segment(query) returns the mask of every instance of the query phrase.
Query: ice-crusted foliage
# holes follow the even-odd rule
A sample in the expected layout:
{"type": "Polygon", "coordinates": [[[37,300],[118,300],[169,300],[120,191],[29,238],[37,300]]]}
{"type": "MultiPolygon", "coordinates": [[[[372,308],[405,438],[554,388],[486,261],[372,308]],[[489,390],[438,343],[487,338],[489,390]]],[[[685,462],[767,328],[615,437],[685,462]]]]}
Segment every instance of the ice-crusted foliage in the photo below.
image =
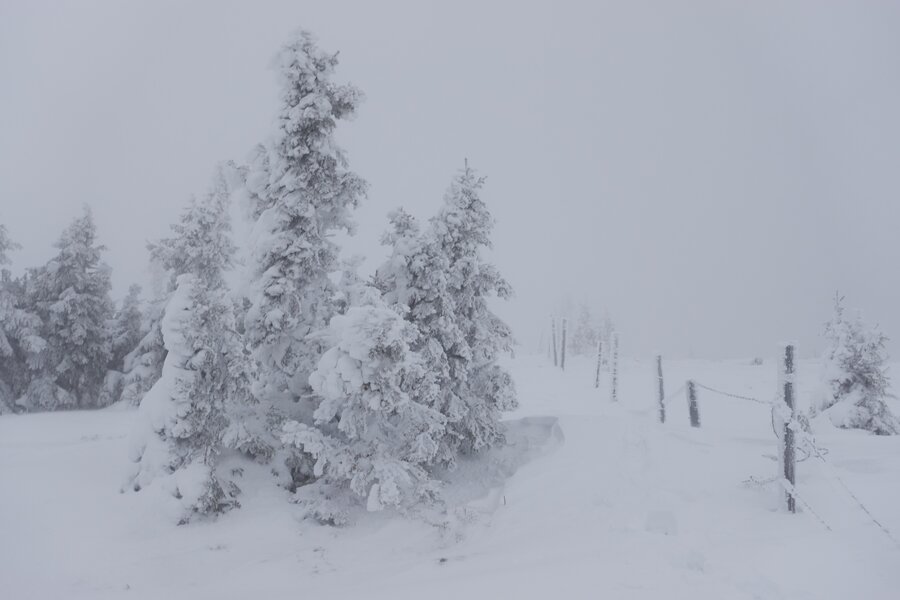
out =
{"type": "Polygon", "coordinates": [[[250,378],[249,359],[235,329],[233,307],[225,289],[224,272],[231,266],[234,252],[228,216],[228,185],[220,169],[208,194],[202,200],[192,200],[178,224],[172,226],[174,235],[151,246],[152,257],[168,269],[174,279],[175,288],[166,305],[159,326],[166,352],[161,375],[142,401],[133,457],[136,465],[132,486],[136,491],[150,486],[165,492],[180,503],[180,519],[187,519],[193,513],[207,514],[224,511],[235,504],[236,486],[223,480],[216,471],[218,457],[224,446],[244,451],[266,452],[244,433],[253,428],[240,421],[253,416],[247,406],[254,402],[249,389],[250,378]]]}
{"type": "Polygon", "coordinates": [[[179,275],[193,273],[209,289],[224,289],[224,272],[231,267],[236,248],[231,238],[231,228],[228,216],[229,211],[230,193],[224,167],[220,167],[215,173],[212,184],[206,196],[200,199],[192,198],[179,223],[172,225],[173,236],[148,245],[152,259],[158,262],[169,273],[171,290],[179,275]]]}
{"type": "Polygon", "coordinates": [[[26,307],[25,280],[13,278],[10,272],[3,267],[9,263],[9,252],[20,247],[9,238],[6,227],[0,224],[0,414],[16,410],[16,401],[27,388],[30,371],[38,367],[40,356],[46,345],[41,335],[41,322],[35,313],[26,307]]]}
{"type": "Polygon", "coordinates": [[[329,346],[309,380],[318,401],[314,426],[294,421],[284,423],[282,442],[312,457],[314,483],[297,489],[297,499],[308,504],[315,515],[326,520],[341,521],[341,503],[347,501],[345,490],[373,511],[388,507],[404,509],[435,497],[439,487],[429,474],[445,432],[446,419],[434,406],[438,390],[426,364],[412,348],[418,337],[417,329],[373,294],[369,305],[351,307],[345,315],[334,316],[326,336],[329,346]]]}
{"type": "Polygon", "coordinates": [[[825,335],[827,342],[824,365],[824,376],[828,389],[818,405],[813,406],[813,414],[824,412],[837,427],[864,429],[880,435],[900,434],[900,421],[890,411],[885,402],[889,386],[887,370],[886,336],[875,328],[867,326],[859,315],[848,317],[842,298],[836,294],[834,304],[834,316],[826,325],[825,335]]]}
{"type": "Polygon", "coordinates": [[[328,274],[338,269],[338,248],[330,236],[340,230],[353,231],[351,211],[365,194],[366,182],[348,169],[346,157],[333,138],[338,121],[351,117],[362,95],[355,87],[332,82],[338,56],[321,51],[310,34],[300,31],[281,51],[276,60],[281,82],[281,104],[276,135],[269,144],[258,147],[250,165],[242,170],[254,225],[251,239],[254,268],[250,307],[245,318],[245,331],[261,369],[256,394],[270,402],[281,398],[292,401],[309,392],[308,378],[324,348],[307,336],[323,329],[336,311],[335,294],[328,274]]]}
{"type": "Polygon", "coordinates": [[[106,326],[115,308],[109,295],[111,287],[109,267],[100,259],[104,246],[96,244],[96,229],[90,209],[85,208],[84,213],[65,230],[56,245],[59,252],[48,264],[32,271],[27,287],[29,299],[42,323],[42,337],[47,342],[38,367],[33,373],[25,401],[28,407],[38,409],[83,408],[97,405],[111,355],[110,343],[106,326]]]}
{"type": "Polygon", "coordinates": [[[444,464],[453,465],[458,454],[480,451],[503,440],[501,413],[518,405],[512,379],[496,362],[501,354],[511,350],[512,336],[509,327],[489,309],[487,302],[492,294],[506,299],[511,293],[510,287],[495,268],[482,257],[482,250],[491,246],[490,236],[494,221],[479,195],[484,181],[468,166],[453,179],[440,212],[430,220],[428,229],[420,234],[413,220],[404,213],[394,213],[393,230],[384,240],[392,246],[392,255],[376,275],[376,283],[382,290],[388,303],[408,307],[407,319],[416,326],[420,335],[413,348],[421,354],[430,372],[436,377],[440,392],[433,407],[447,418],[447,431],[442,440],[436,457],[444,464]]]}

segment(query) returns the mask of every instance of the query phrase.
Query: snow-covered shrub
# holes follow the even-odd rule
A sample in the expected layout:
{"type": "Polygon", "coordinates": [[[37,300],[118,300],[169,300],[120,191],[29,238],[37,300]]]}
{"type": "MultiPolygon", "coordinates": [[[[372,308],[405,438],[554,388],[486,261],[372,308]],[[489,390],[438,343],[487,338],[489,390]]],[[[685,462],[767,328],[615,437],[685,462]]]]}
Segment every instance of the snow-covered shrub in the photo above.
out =
{"type": "Polygon", "coordinates": [[[330,347],[321,358],[309,381],[319,402],[314,414],[315,422],[312,426],[295,421],[285,422],[282,441],[314,459],[313,476],[317,482],[297,489],[297,499],[309,503],[311,510],[320,518],[339,522],[343,520],[344,504],[348,499],[342,488],[365,503],[369,511],[387,507],[406,508],[435,497],[438,487],[428,470],[435,458],[440,440],[445,433],[445,417],[432,407],[438,392],[431,374],[422,360],[411,348],[418,338],[417,329],[396,312],[373,297],[373,305],[351,307],[346,314],[334,316],[325,336],[330,347]]]}
{"type": "Polygon", "coordinates": [[[900,434],[900,421],[890,411],[885,401],[889,386],[886,363],[887,355],[885,348],[887,337],[875,328],[867,326],[859,315],[852,317],[847,317],[842,297],[835,295],[834,316],[826,325],[825,335],[827,342],[823,368],[827,391],[812,408],[812,414],[825,413],[836,427],[864,429],[880,435],[900,434]]]}

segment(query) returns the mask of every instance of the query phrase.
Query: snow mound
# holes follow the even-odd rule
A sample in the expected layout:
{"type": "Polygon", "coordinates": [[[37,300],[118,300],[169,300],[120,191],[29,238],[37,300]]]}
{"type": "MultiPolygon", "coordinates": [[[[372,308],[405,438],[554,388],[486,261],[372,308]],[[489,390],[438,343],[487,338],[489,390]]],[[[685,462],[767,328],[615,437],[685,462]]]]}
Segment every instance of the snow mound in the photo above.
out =
{"type": "Polygon", "coordinates": [[[565,438],[556,416],[536,416],[504,421],[506,443],[477,457],[461,460],[454,471],[443,474],[442,479],[447,482],[443,495],[451,507],[462,507],[481,514],[490,514],[505,502],[503,492],[507,482],[521,468],[531,462],[554,451],[564,443],[565,438]]]}

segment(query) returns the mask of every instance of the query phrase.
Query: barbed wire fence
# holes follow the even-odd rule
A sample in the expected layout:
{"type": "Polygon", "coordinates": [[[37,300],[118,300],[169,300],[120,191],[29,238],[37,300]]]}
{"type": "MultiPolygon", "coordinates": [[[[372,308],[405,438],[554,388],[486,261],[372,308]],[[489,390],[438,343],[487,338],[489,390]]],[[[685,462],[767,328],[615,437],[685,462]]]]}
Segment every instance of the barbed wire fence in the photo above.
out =
{"type": "MultiPolygon", "coordinates": [[[[795,513],[795,501],[830,533],[836,530],[812,506],[806,496],[798,491],[795,480],[795,465],[814,457],[823,463],[827,477],[835,482],[866,517],[896,549],[900,552],[900,539],[881,521],[873,513],[840,475],[827,457],[829,449],[819,446],[811,432],[809,422],[794,406],[793,344],[784,345],[785,356],[779,372],[779,392],[770,400],[724,390],[693,379],[687,381],[672,392],[666,393],[664,386],[662,356],[656,355],[658,386],[658,404],[655,410],[660,424],[667,421],[667,406],[684,393],[688,402],[690,420],[693,427],[700,427],[699,406],[696,391],[698,389],[726,398],[770,407],[770,422],[773,433],[779,444],[779,475],[763,479],[752,476],[745,481],[745,485],[756,487],[776,485],[783,489],[786,496],[788,509],[795,513]]],[[[606,351],[610,358],[607,368],[611,377],[611,399],[617,399],[617,340],[611,339],[606,351]]],[[[552,349],[553,366],[562,366],[559,353],[556,320],[552,319],[548,359],[552,349]]],[[[595,388],[600,388],[602,346],[598,344],[593,384],[595,388]]]]}
{"type": "MultiPolygon", "coordinates": [[[[657,370],[659,381],[659,404],[663,407],[688,389],[694,387],[731,399],[769,406],[773,433],[776,438],[782,451],[779,455],[782,469],[786,458],[792,458],[794,463],[804,462],[815,456],[824,466],[828,478],[836,482],[849,498],[865,515],[870,523],[876,527],[896,549],[900,551],[900,539],[881,521],[872,512],[841,476],[827,457],[829,449],[819,446],[811,432],[810,425],[807,419],[796,411],[793,406],[789,407],[782,402],[784,392],[776,399],[768,400],[722,390],[692,379],[669,394],[663,392],[661,357],[657,354],[657,370]],[[790,441],[785,437],[793,437],[791,457],[786,456],[785,449],[790,441]],[[780,433],[776,421],[782,421],[783,428],[780,433]]],[[[755,486],[766,486],[774,483],[782,488],[789,500],[788,507],[792,507],[794,500],[800,503],[806,512],[812,516],[830,533],[835,529],[812,507],[807,499],[798,492],[796,483],[788,478],[786,471],[770,478],[761,480],[751,476],[744,484],[755,486]]],[[[790,373],[780,372],[781,386],[788,384],[793,385],[793,372],[791,363],[790,373]]],[[[790,353],[789,362],[793,362],[793,346],[785,346],[786,354],[790,353]]],[[[660,408],[660,422],[665,423],[664,408],[660,408]]]]}

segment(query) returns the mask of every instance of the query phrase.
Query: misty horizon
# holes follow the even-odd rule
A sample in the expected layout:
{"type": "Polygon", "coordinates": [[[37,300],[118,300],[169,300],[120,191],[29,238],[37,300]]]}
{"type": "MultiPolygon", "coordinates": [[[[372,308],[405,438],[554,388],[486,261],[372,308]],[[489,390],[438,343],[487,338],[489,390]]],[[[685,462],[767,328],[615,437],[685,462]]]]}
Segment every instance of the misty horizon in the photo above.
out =
{"type": "Polygon", "coordinates": [[[464,158],[488,179],[482,195],[497,221],[492,258],[517,294],[494,307],[512,326],[523,353],[537,350],[562,302],[587,303],[599,316],[608,311],[619,329],[625,355],[724,358],[772,356],[781,340],[796,340],[800,356],[817,355],[836,289],[900,347],[900,286],[894,282],[895,226],[899,223],[900,93],[900,7],[873,3],[794,3],[775,6],[696,2],[676,7],[658,1],[616,5],[513,3],[443,7],[413,3],[358,7],[352,20],[340,8],[304,3],[34,3],[0,7],[0,165],[0,219],[23,248],[11,255],[14,274],[47,261],[62,229],[88,204],[92,207],[118,299],[131,283],[149,284],[147,242],[165,236],[191,195],[202,195],[217,162],[245,161],[254,144],[270,134],[278,90],[270,63],[283,38],[297,27],[312,31],[326,51],[340,51],[339,80],[355,83],[367,96],[356,118],[336,131],[353,169],[370,183],[369,195],[356,212],[357,234],[345,242],[344,255],[364,254],[369,274],[387,252],[379,243],[390,211],[401,206],[423,220],[433,215],[464,158]]]}

